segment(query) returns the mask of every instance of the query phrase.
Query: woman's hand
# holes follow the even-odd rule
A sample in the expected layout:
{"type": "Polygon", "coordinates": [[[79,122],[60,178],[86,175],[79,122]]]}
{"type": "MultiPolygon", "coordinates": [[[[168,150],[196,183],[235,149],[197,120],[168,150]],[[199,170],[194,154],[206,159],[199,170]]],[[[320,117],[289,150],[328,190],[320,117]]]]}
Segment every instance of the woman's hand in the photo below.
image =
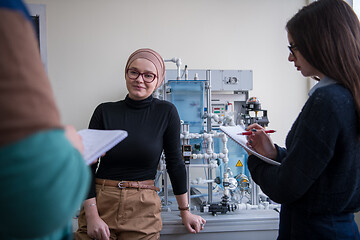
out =
{"type": "Polygon", "coordinates": [[[94,216],[90,218],[87,218],[87,235],[92,238],[98,240],[109,240],[110,238],[110,233],[108,225],[98,216],[94,216]]]}
{"type": "Polygon", "coordinates": [[[197,233],[204,229],[204,228],[206,221],[206,220],[202,218],[203,217],[191,213],[191,212],[187,210],[185,211],[180,211],[181,215],[182,221],[189,233],[197,233]]]}
{"type": "Polygon", "coordinates": [[[92,238],[94,239],[101,240],[109,240],[110,236],[110,231],[108,226],[100,217],[98,213],[98,211],[96,203],[96,197],[85,200],[83,205],[86,218],[87,226],[87,235],[92,238]]]}
{"type": "Polygon", "coordinates": [[[266,132],[265,134],[265,129],[258,124],[254,123],[247,127],[246,131],[252,131],[253,133],[247,137],[248,141],[247,145],[253,149],[260,154],[269,158],[275,160],[277,156],[277,151],[270,137],[266,132]]]}
{"type": "MultiPolygon", "coordinates": [[[[84,156],[84,146],[82,141],[82,137],[80,135],[72,125],[67,125],[64,127],[65,135],[66,137],[73,146],[75,148],[84,156]]],[[[97,159],[90,163],[91,164],[96,163],[97,161],[97,159]]],[[[105,153],[101,156],[105,156],[106,153],[105,153]]]]}
{"type": "Polygon", "coordinates": [[[64,128],[65,132],[65,135],[72,145],[83,155],[84,153],[84,145],[83,145],[81,136],[79,135],[74,127],[70,125],[66,125],[64,128]]]}

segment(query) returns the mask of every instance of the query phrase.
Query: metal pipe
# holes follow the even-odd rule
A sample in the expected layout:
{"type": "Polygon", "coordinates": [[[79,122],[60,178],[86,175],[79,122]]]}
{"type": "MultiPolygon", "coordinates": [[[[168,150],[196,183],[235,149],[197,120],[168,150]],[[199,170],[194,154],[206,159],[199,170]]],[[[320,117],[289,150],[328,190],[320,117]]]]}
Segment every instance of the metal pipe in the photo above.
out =
{"type": "Polygon", "coordinates": [[[210,133],[212,129],[211,122],[211,88],[211,70],[207,70],[206,73],[207,87],[206,85],[207,99],[207,132],[210,133]]]}
{"type": "MultiPolygon", "coordinates": [[[[186,136],[190,135],[189,134],[189,124],[185,124],[185,123],[181,125],[181,135],[186,136]]],[[[190,139],[188,138],[182,138],[181,141],[182,141],[181,144],[184,145],[189,145],[190,141],[190,139]]]]}
{"type": "Polygon", "coordinates": [[[259,198],[259,187],[251,178],[251,204],[254,205],[258,205],[260,201],[259,198]]]}
{"type": "Polygon", "coordinates": [[[190,169],[189,165],[191,164],[186,164],[186,173],[187,189],[187,197],[189,206],[189,210],[191,210],[191,203],[190,199],[191,191],[190,193],[191,188],[190,183],[190,169]]]}
{"type": "Polygon", "coordinates": [[[217,166],[218,165],[210,164],[190,164],[189,168],[190,167],[195,167],[210,168],[216,168],[217,166]]]}
{"type": "MultiPolygon", "coordinates": [[[[207,87],[206,85],[207,99],[207,132],[210,133],[212,129],[211,122],[211,118],[210,114],[211,110],[211,70],[207,70],[206,73],[207,87]]],[[[208,183],[208,203],[211,204],[213,200],[212,195],[212,183],[208,183]]],[[[211,168],[209,168],[208,171],[208,179],[213,179],[213,172],[211,168]]],[[[208,164],[210,164],[210,159],[207,159],[208,164]]]]}
{"type": "Polygon", "coordinates": [[[164,62],[172,62],[176,64],[177,68],[177,80],[181,80],[181,59],[176,57],[175,57],[171,59],[164,59],[164,62]]]}

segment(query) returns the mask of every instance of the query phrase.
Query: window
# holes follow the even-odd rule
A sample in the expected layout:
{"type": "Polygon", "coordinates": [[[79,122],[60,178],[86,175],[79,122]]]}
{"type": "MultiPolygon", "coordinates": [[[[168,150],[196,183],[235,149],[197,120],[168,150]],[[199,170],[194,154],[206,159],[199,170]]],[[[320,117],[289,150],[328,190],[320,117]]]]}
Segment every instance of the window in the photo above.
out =
{"type": "Polygon", "coordinates": [[[45,4],[27,4],[28,9],[31,17],[33,21],[37,38],[38,38],[38,42],[40,51],[41,58],[44,65],[46,72],[47,70],[47,54],[46,33],[46,8],[45,4]]]}

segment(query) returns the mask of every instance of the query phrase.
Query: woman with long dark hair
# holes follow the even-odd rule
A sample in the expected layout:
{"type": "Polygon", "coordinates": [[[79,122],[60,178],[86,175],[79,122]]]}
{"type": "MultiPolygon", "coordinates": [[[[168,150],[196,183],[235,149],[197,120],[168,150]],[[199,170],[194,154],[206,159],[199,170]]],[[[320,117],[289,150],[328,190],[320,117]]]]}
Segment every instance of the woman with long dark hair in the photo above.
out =
{"type": "Polygon", "coordinates": [[[280,218],[279,239],[360,239],[358,228],[354,220],[354,212],[360,211],[360,26],[358,18],[350,6],[342,0],[319,0],[303,8],[293,17],[289,20],[286,26],[288,36],[290,53],[288,59],[306,77],[311,77],[319,81],[310,91],[308,99],[286,138],[286,149],[273,144],[270,138],[258,124],[249,125],[248,130],[256,129],[252,135],[248,137],[248,144],[260,153],[281,163],[279,166],[270,165],[253,156],[249,156],[248,166],[253,179],[272,200],[282,204],[280,218]]]}

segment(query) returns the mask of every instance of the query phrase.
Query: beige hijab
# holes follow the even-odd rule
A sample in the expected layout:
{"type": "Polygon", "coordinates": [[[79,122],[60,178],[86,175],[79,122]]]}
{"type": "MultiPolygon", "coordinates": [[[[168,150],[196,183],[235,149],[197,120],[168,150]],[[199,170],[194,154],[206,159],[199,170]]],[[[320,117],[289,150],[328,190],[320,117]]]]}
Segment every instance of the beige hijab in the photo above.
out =
{"type": "Polygon", "coordinates": [[[51,87],[40,58],[37,40],[36,40],[32,24],[25,16],[18,12],[0,9],[0,147],[18,140],[44,129],[61,128],[60,117],[54,99],[51,87]]]}

